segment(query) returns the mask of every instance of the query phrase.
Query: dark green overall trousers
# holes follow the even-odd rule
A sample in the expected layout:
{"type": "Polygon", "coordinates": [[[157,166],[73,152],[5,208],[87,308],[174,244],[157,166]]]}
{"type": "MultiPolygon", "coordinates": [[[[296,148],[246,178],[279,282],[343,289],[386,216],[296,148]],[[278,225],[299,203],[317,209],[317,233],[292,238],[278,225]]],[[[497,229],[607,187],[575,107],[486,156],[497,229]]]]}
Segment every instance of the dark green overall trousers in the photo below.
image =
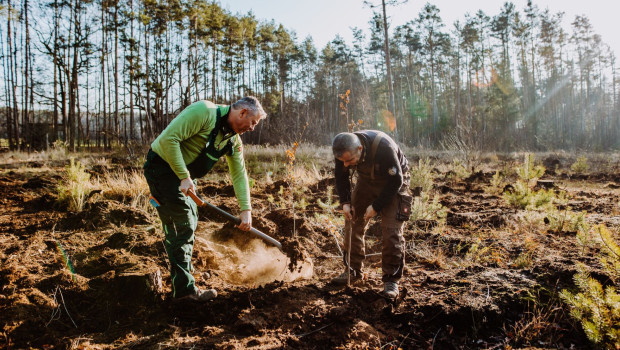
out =
{"type": "MultiPolygon", "coordinates": [[[[162,223],[164,234],[164,244],[169,259],[172,284],[173,297],[182,297],[196,292],[195,280],[191,273],[193,271],[191,260],[198,217],[196,204],[189,196],[185,196],[180,190],[180,180],[166,161],[150,149],[144,167],[144,173],[152,195],[159,203],[157,210],[162,223]]],[[[210,134],[209,141],[196,160],[186,166],[195,185],[196,179],[206,175],[221,156],[232,151],[231,135],[223,141],[228,143],[220,151],[215,148],[215,137],[222,128],[227,116],[221,116],[218,108],[216,126],[210,134]]]]}

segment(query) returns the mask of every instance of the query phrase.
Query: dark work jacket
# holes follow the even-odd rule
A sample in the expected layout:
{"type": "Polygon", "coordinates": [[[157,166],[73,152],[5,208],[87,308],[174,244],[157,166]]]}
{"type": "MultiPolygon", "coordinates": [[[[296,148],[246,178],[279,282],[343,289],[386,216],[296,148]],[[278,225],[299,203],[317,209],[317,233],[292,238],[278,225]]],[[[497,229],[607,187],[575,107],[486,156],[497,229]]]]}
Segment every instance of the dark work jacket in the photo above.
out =
{"type": "Polygon", "coordinates": [[[359,181],[363,181],[367,183],[371,186],[384,186],[379,196],[372,204],[374,210],[378,212],[391,202],[403,183],[403,174],[407,173],[409,169],[407,160],[404,153],[396,143],[388,136],[383,138],[380,142],[375,155],[374,165],[375,169],[375,180],[371,181],[371,152],[373,141],[378,132],[374,130],[359,131],[354,133],[360,140],[363,147],[362,154],[360,161],[356,166],[349,168],[345,167],[342,161],[335,159],[335,173],[336,187],[340,200],[341,204],[351,203],[351,186],[349,174],[349,170],[352,168],[358,172],[360,178],[359,181]]]}

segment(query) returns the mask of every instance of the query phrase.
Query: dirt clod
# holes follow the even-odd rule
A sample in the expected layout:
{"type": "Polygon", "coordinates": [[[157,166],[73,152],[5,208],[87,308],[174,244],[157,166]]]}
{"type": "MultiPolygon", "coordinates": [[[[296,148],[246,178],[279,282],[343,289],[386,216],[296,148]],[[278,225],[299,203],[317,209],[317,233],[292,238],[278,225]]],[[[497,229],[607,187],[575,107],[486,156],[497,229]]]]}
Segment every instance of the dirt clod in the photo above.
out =
{"type": "MultiPolygon", "coordinates": [[[[446,219],[431,216],[405,224],[406,258],[399,298],[391,302],[382,295],[381,253],[383,245],[380,223],[373,221],[366,234],[365,279],[346,289],[328,283],[343,270],[341,228],[318,223],[314,214],[325,214],[315,201],[327,199],[327,189],[335,183],[330,176],[308,185],[308,208],[294,210],[275,208],[266,198],[277,195],[281,182],[252,189],[253,226],[282,243],[282,250],[201,209],[192,259],[197,288],[216,288],[218,297],[204,304],[174,302],[167,255],[163,243],[164,235],[157,218],[150,214],[103,196],[92,196],[82,212],[72,213],[56,205],[55,189],[65,164],[49,170],[33,172],[15,168],[0,175],[0,325],[0,348],[142,348],[173,347],[229,349],[260,348],[327,349],[339,348],[354,349],[400,347],[404,349],[551,348],[591,348],[586,336],[557,301],[557,291],[574,287],[575,260],[597,266],[595,256],[582,257],[573,231],[549,232],[542,214],[538,223],[534,214],[508,206],[501,196],[484,192],[495,171],[505,167],[501,161],[463,180],[433,171],[435,187],[430,193],[448,212],[446,219]],[[532,308],[532,298],[549,308],[538,314],[532,308]],[[528,330],[535,321],[535,331],[528,330]]],[[[588,223],[618,225],[618,174],[597,173],[571,177],[566,169],[558,169],[557,174],[544,177],[566,192],[569,202],[558,210],[585,211],[588,223]]],[[[233,188],[227,181],[211,182],[198,188],[217,205],[233,213],[238,209],[233,188]]],[[[123,170],[123,164],[110,164],[104,171],[123,170]]],[[[590,275],[608,283],[609,279],[597,270],[590,275]]],[[[572,163],[564,159],[549,160],[552,166],[572,163]]],[[[104,170],[93,169],[93,176],[104,170]]]]}

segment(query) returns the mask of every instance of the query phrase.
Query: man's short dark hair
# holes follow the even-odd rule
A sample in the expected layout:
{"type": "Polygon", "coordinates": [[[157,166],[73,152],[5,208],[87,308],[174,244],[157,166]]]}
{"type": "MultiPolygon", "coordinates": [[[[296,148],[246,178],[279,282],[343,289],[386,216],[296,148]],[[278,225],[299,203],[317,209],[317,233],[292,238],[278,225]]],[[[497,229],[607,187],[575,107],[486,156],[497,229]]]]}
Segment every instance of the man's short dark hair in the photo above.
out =
{"type": "Polygon", "coordinates": [[[353,153],[361,144],[360,140],[355,134],[346,132],[345,133],[341,133],[335,136],[332,143],[332,147],[333,153],[336,158],[340,158],[344,153],[348,152],[353,153]]]}
{"type": "Polygon", "coordinates": [[[260,102],[256,97],[252,96],[246,96],[236,102],[232,104],[232,108],[236,110],[242,109],[244,108],[252,111],[252,115],[260,115],[263,120],[267,115],[262,106],[260,102]]]}

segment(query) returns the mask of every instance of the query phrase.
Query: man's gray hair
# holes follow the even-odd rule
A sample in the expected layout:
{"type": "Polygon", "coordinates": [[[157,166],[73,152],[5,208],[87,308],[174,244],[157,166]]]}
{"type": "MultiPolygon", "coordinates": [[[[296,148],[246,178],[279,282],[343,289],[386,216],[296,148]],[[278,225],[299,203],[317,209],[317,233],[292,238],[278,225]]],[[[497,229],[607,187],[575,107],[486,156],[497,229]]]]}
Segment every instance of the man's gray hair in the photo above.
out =
{"type": "Polygon", "coordinates": [[[253,96],[246,96],[236,102],[232,104],[232,108],[236,110],[242,109],[244,108],[252,111],[252,115],[260,115],[262,119],[267,117],[267,115],[258,99],[253,96]]]}
{"type": "Polygon", "coordinates": [[[332,143],[332,147],[333,153],[336,158],[342,157],[344,153],[348,152],[353,153],[361,144],[360,140],[355,134],[346,132],[345,133],[341,133],[335,136],[332,143]]]}

